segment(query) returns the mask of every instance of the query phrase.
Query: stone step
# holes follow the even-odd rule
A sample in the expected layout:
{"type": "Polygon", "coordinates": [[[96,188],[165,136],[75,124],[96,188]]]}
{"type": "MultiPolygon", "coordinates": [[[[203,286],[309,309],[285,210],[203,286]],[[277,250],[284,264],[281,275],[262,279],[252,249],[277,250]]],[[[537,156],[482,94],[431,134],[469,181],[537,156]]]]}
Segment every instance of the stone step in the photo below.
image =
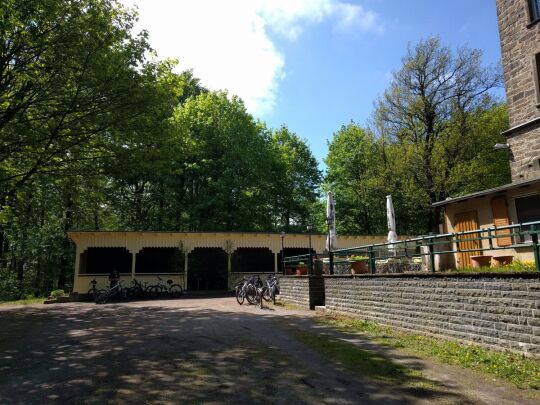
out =
{"type": "Polygon", "coordinates": [[[326,310],[326,306],[315,306],[314,309],[317,312],[325,312],[326,310]]]}

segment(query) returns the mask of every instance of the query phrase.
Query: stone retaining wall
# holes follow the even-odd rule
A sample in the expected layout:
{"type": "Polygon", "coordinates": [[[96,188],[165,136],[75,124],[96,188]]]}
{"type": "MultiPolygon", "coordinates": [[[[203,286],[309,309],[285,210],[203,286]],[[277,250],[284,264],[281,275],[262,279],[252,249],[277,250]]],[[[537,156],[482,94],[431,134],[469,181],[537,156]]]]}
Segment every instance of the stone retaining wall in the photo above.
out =
{"type": "Polygon", "coordinates": [[[279,296],[281,300],[300,306],[300,307],[312,309],[318,305],[324,305],[325,297],[324,299],[325,293],[324,278],[321,276],[280,276],[279,280],[280,286],[280,294],[279,296]]]}
{"type": "Polygon", "coordinates": [[[325,277],[326,310],[349,313],[361,318],[417,332],[424,333],[471,342],[499,350],[509,349],[540,357],[540,278],[538,274],[478,274],[468,275],[435,273],[431,274],[369,275],[325,277]]]}

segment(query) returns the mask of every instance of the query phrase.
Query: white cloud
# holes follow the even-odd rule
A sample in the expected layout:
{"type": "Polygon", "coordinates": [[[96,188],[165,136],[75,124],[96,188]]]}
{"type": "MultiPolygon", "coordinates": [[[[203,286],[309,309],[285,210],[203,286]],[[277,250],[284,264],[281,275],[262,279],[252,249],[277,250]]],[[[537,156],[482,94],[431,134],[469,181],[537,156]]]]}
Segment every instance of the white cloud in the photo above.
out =
{"type": "Polygon", "coordinates": [[[146,28],[150,33],[150,43],[161,58],[169,57],[179,59],[181,69],[193,69],[195,76],[200,78],[203,85],[213,89],[227,89],[230,94],[240,95],[249,111],[260,116],[271,111],[275,103],[279,84],[284,77],[285,58],[272,41],[269,35],[271,31],[290,40],[298,38],[307,27],[328,20],[338,29],[380,33],[382,29],[376,14],[361,6],[334,0],[149,0],[121,0],[126,6],[138,6],[140,22],[135,29],[146,28]]]}

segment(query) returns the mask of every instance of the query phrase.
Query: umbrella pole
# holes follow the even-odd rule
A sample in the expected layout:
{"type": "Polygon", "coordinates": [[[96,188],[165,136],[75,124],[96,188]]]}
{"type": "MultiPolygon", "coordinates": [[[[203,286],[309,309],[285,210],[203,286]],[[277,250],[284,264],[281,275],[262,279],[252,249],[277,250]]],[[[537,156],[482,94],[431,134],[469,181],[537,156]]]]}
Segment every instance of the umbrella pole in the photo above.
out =
{"type": "Polygon", "coordinates": [[[329,267],[330,275],[333,275],[334,273],[334,268],[333,253],[331,249],[330,228],[330,226],[328,226],[328,230],[329,252],[329,267]]]}

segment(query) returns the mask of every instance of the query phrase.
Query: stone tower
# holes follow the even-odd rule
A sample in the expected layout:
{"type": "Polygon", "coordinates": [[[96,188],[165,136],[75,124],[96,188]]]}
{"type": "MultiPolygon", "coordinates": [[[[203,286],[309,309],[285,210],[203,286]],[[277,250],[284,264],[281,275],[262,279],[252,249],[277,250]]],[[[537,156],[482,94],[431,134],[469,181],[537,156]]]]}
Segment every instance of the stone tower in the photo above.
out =
{"type": "Polygon", "coordinates": [[[512,181],[517,182],[540,177],[540,4],[540,0],[496,0],[505,84],[510,122],[510,129],[505,132],[511,152],[511,167],[512,181]]]}

